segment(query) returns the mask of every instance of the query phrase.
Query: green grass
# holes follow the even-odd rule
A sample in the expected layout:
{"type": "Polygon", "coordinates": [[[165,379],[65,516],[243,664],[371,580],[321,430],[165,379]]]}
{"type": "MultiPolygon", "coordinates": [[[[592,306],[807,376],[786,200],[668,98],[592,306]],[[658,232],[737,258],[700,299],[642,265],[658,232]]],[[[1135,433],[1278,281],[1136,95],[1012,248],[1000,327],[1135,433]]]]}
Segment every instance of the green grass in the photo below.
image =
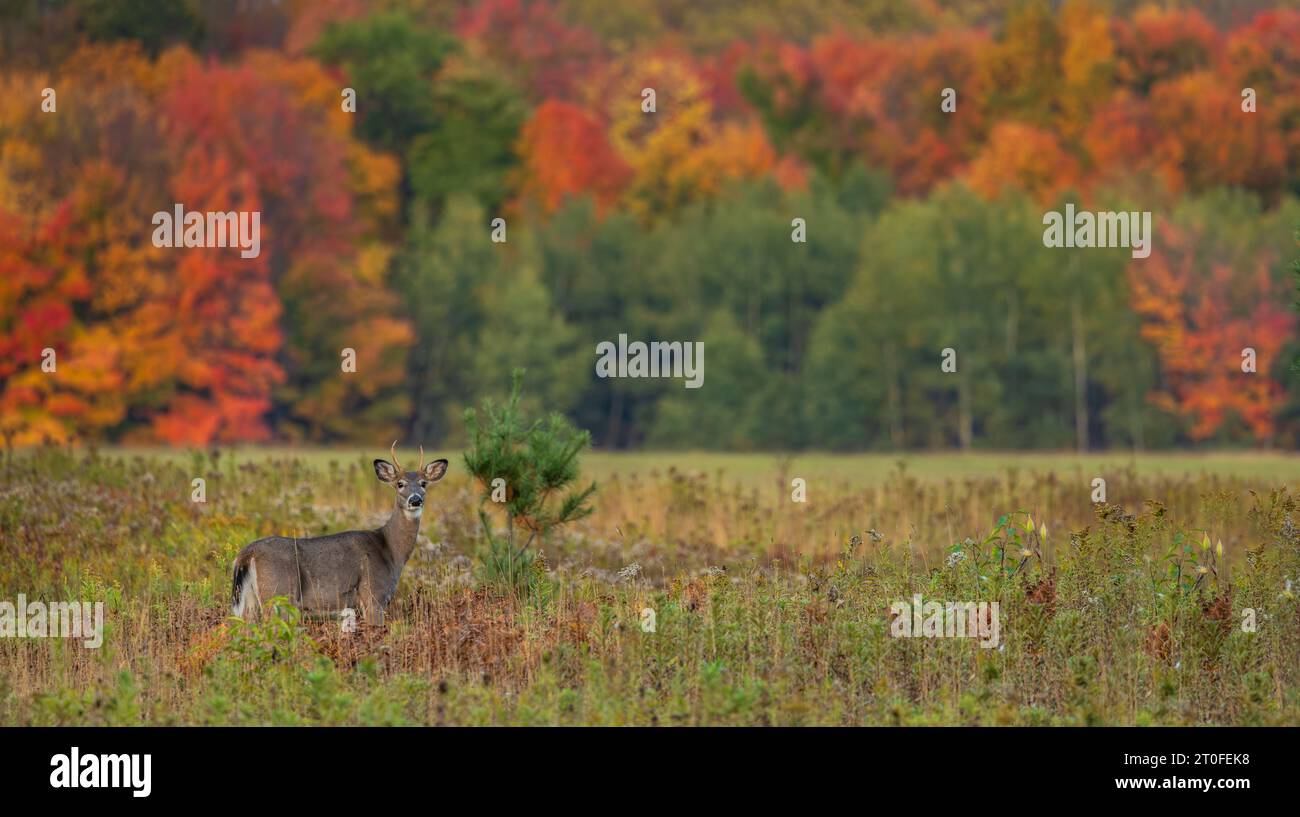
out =
{"type": "MultiPolygon", "coordinates": [[[[902,465],[910,475],[927,480],[960,479],[998,475],[1013,467],[1023,472],[1085,477],[1088,483],[1095,475],[1107,478],[1116,471],[1130,469],[1139,476],[1196,477],[1204,475],[1267,479],[1300,486],[1300,452],[1240,451],[1172,452],[1107,452],[1082,454],[1071,452],[1009,452],[858,454],[802,453],[798,454],[649,451],[627,452],[592,451],[583,457],[583,470],[590,478],[603,479],[616,474],[666,473],[670,469],[723,475],[726,479],[747,485],[768,479],[783,469],[793,476],[803,475],[855,485],[875,484],[885,480],[902,465]]],[[[372,449],[352,447],[319,448],[257,447],[222,449],[238,461],[261,462],[293,456],[322,467],[332,460],[347,462],[387,457],[387,449],[378,446],[372,449]]],[[[165,461],[184,461],[192,455],[183,449],[128,447],[104,448],[105,454],[148,457],[165,461]]],[[[459,451],[439,450],[436,455],[450,458],[453,471],[461,464],[459,451]]],[[[399,448],[398,457],[415,461],[417,452],[399,448]]]]}
{"type": "Polygon", "coordinates": [[[1140,476],[1200,476],[1204,474],[1284,480],[1295,483],[1300,482],[1300,454],[1281,454],[1217,452],[1201,454],[1177,453],[1103,453],[1080,455],[1072,453],[1004,452],[876,454],[798,454],[785,457],[768,454],[747,454],[642,452],[633,453],[600,453],[589,456],[585,462],[593,474],[629,471],[665,470],[670,467],[709,472],[721,472],[737,480],[760,479],[783,466],[792,476],[801,474],[857,484],[880,483],[901,466],[919,479],[960,479],[996,475],[1012,467],[1026,472],[1070,475],[1107,477],[1117,471],[1131,468],[1140,476]]]}

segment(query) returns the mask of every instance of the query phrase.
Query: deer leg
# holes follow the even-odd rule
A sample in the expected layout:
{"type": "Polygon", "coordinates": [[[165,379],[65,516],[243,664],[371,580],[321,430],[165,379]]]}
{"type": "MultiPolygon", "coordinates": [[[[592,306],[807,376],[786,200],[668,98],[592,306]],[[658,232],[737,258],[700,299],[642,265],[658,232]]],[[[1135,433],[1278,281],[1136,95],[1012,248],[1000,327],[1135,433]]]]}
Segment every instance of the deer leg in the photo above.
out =
{"type": "Polygon", "coordinates": [[[367,583],[363,583],[358,595],[358,603],[360,608],[362,619],[367,625],[383,625],[384,609],[367,583]]]}
{"type": "Polygon", "coordinates": [[[356,583],[351,590],[349,594],[355,601],[361,620],[367,625],[375,625],[382,624],[382,608],[377,606],[370,576],[370,569],[368,564],[363,563],[356,583]]]}

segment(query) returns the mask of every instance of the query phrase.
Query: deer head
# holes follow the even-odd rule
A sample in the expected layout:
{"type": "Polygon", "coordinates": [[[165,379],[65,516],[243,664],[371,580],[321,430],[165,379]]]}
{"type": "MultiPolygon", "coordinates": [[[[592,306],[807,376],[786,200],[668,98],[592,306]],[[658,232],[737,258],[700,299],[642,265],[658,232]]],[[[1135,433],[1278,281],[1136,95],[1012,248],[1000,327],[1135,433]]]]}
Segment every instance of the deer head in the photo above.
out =
{"type": "MultiPolygon", "coordinates": [[[[380,481],[392,486],[396,492],[396,505],[410,521],[418,519],[422,513],[427,485],[439,480],[445,475],[448,465],[447,459],[439,459],[421,465],[412,471],[404,470],[398,461],[395,452],[396,440],[390,448],[391,462],[381,459],[374,460],[375,473],[380,481]]],[[[420,461],[423,462],[423,449],[421,445],[420,450],[420,461]]]]}

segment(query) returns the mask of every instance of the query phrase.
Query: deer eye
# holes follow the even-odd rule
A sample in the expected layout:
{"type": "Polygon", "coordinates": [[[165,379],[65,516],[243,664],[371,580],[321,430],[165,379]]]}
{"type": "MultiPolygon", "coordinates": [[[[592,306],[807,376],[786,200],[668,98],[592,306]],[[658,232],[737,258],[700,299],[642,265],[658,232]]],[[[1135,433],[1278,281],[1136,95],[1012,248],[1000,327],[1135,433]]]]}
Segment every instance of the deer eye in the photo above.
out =
{"type": "Polygon", "coordinates": [[[400,489],[406,487],[406,482],[404,481],[398,481],[396,485],[398,486],[396,487],[400,489]]]}
{"type": "Polygon", "coordinates": [[[423,488],[427,487],[427,481],[421,479],[420,483],[420,487],[423,488]]]}

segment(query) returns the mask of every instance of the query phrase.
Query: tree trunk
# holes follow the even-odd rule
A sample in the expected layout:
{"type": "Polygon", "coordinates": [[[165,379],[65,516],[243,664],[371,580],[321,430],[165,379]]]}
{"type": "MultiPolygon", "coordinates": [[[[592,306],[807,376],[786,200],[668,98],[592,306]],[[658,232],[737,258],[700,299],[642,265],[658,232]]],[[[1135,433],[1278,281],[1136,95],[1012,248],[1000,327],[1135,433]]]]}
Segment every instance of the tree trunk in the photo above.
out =
{"type": "Polygon", "coordinates": [[[1089,446],[1088,431],[1086,352],[1084,328],[1080,298],[1077,292],[1071,297],[1071,315],[1073,343],[1076,441],[1079,453],[1087,451],[1089,446]]]}
{"type": "Polygon", "coordinates": [[[888,390],[887,395],[891,443],[896,450],[901,450],[904,446],[904,432],[901,408],[901,389],[899,368],[897,364],[897,352],[894,344],[889,344],[886,348],[888,379],[888,390]]]}
{"type": "Polygon", "coordinates": [[[961,450],[965,451],[971,449],[973,434],[973,422],[971,410],[971,403],[969,377],[968,370],[960,369],[959,382],[958,406],[959,414],[959,437],[961,450]]]}
{"type": "Polygon", "coordinates": [[[1018,295],[1012,291],[1008,305],[1005,328],[1006,357],[1009,360],[1015,357],[1017,351],[1018,339],[1018,295]]]}
{"type": "MultiPolygon", "coordinates": [[[[1142,451],[1144,447],[1144,427],[1142,413],[1142,396],[1131,389],[1128,399],[1130,427],[1134,451],[1142,451]]],[[[1130,360],[1137,360],[1136,351],[1129,347],[1130,360]]],[[[1137,382],[1136,376],[1133,381],[1137,382]]]]}

